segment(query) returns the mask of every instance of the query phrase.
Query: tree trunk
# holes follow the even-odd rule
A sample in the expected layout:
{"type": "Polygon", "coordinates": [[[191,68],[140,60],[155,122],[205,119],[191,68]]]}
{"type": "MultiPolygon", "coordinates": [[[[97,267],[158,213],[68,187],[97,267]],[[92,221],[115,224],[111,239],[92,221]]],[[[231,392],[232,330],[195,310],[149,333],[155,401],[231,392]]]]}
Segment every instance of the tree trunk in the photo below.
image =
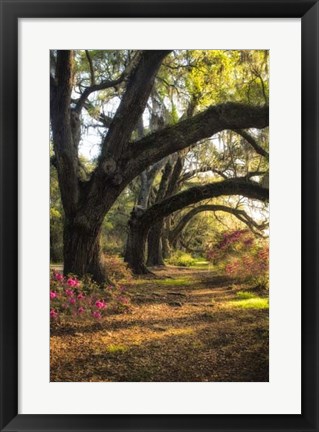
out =
{"type": "Polygon", "coordinates": [[[147,266],[158,266],[165,265],[163,258],[162,247],[162,241],[163,221],[160,221],[153,226],[150,230],[148,236],[148,251],[147,266]]]}
{"type": "Polygon", "coordinates": [[[100,226],[92,222],[85,227],[79,225],[69,221],[65,221],[64,232],[64,274],[67,275],[71,273],[80,277],[86,274],[91,274],[95,281],[99,283],[107,281],[106,271],[105,270],[101,258],[99,239],[100,233],[100,226]]]}
{"type": "Polygon", "coordinates": [[[128,224],[129,229],[126,250],[125,260],[129,265],[134,274],[147,274],[151,273],[147,268],[145,264],[145,251],[147,235],[147,231],[139,224],[137,219],[136,219],[133,210],[130,220],[128,224]]]}
{"type": "Polygon", "coordinates": [[[164,259],[168,259],[171,254],[171,249],[167,234],[167,230],[165,228],[162,234],[162,254],[164,259]]]}

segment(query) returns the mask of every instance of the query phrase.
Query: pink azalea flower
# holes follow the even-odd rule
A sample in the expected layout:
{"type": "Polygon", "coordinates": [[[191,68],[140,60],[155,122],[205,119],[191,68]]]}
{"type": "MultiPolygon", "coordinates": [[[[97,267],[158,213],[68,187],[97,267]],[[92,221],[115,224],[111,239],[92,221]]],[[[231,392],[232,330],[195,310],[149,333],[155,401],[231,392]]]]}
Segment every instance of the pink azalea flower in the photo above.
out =
{"type": "Polygon", "coordinates": [[[66,289],[65,292],[68,297],[72,297],[74,294],[73,290],[66,289]]]}
{"type": "Polygon", "coordinates": [[[97,319],[100,319],[102,316],[100,312],[98,311],[94,311],[93,313],[92,311],[92,316],[97,319]]]}
{"type": "Polygon", "coordinates": [[[58,272],[54,272],[54,278],[58,281],[62,281],[64,277],[63,276],[62,274],[58,272]]]}
{"type": "Polygon", "coordinates": [[[50,291],[50,299],[53,299],[57,297],[57,293],[53,291],[50,291]]]}
{"type": "Polygon", "coordinates": [[[82,314],[85,310],[84,307],[79,307],[78,310],[78,314],[82,314]]]}
{"type": "Polygon", "coordinates": [[[67,284],[71,287],[75,287],[79,286],[79,282],[76,278],[72,279],[74,278],[70,278],[67,280],[67,284]]]}
{"type": "Polygon", "coordinates": [[[83,293],[79,293],[81,294],[78,294],[77,298],[80,300],[85,298],[85,295],[83,293]]]}
{"type": "Polygon", "coordinates": [[[50,312],[50,316],[52,319],[56,319],[58,317],[58,313],[53,309],[51,309],[50,312]]]}
{"type": "Polygon", "coordinates": [[[98,309],[102,309],[105,308],[106,304],[101,300],[97,300],[95,303],[95,305],[98,309]]]}
{"type": "Polygon", "coordinates": [[[76,301],[74,297],[72,297],[69,299],[69,303],[71,304],[75,304],[76,301]]]}

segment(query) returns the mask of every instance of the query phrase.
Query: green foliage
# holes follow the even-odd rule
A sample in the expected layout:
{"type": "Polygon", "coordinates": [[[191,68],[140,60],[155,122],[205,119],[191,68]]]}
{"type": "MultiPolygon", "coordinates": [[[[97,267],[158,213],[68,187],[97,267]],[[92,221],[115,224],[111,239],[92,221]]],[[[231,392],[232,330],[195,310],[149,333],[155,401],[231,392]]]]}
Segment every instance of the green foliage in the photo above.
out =
{"type": "Polygon", "coordinates": [[[196,260],[189,254],[180,250],[176,250],[167,260],[168,264],[176,266],[189,267],[196,264],[196,260]]]}
{"type": "Polygon", "coordinates": [[[51,165],[50,170],[50,260],[55,263],[63,261],[63,230],[64,214],[60,196],[57,174],[55,167],[51,165]]]}

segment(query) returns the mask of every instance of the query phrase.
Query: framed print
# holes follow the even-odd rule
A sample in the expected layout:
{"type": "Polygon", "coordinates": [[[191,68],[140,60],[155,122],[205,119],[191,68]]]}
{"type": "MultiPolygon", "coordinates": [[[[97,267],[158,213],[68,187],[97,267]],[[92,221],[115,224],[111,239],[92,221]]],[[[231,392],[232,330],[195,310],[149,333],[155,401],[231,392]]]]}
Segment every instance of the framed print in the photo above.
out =
{"type": "Polygon", "coordinates": [[[318,176],[318,1],[209,1],[205,2],[169,1],[65,1],[1,1],[1,164],[1,431],[128,430],[264,430],[318,431],[318,339],[317,256],[318,176]]]}

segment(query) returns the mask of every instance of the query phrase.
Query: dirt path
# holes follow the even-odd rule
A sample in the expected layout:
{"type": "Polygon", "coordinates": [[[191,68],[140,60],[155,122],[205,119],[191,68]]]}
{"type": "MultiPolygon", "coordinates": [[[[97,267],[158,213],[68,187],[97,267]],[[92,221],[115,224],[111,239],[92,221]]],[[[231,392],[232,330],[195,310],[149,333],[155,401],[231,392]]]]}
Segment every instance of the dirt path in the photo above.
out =
{"type": "Polygon", "coordinates": [[[54,332],[51,337],[51,381],[185,381],[268,381],[268,309],[264,299],[241,299],[243,288],[222,277],[215,276],[208,270],[170,269],[154,270],[162,279],[136,279],[126,285],[132,300],[132,307],[130,313],[110,316],[102,322],[90,325],[78,324],[74,327],[54,332]]]}

